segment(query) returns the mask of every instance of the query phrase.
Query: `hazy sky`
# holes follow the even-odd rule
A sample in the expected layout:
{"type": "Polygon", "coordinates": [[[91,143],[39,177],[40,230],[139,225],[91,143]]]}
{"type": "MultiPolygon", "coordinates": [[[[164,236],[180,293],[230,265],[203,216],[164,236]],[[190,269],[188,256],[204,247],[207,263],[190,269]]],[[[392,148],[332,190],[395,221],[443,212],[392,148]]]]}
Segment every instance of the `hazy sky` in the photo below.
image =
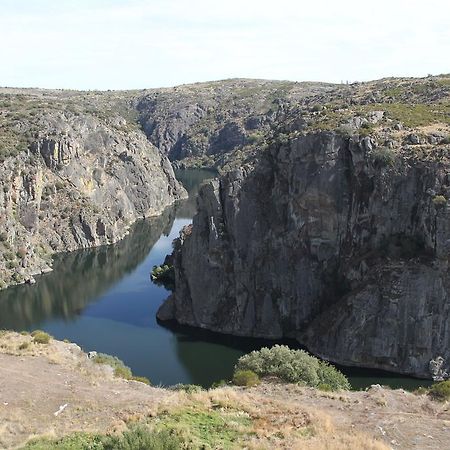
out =
{"type": "Polygon", "coordinates": [[[421,76],[450,72],[450,0],[371,0],[328,0],[280,0],[274,1],[254,0],[0,0],[0,86],[26,86],[89,89],[122,89],[167,86],[190,82],[239,77],[340,82],[373,79],[388,76],[421,76]]]}

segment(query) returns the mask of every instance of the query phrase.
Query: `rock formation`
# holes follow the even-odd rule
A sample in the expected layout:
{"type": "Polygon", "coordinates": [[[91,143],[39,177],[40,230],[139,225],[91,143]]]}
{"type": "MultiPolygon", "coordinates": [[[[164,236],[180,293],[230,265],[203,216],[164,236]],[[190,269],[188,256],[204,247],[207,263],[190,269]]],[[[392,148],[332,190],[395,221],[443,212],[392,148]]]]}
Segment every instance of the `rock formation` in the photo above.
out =
{"type": "MultiPolygon", "coordinates": [[[[368,136],[361,132],[348,133],[348,128],[336,132],[311,129],[308,117],[295,110],[282,124],[265,150],[242,166],[209,183],[200,191],[198,211],[191,226],[184,229],[173,253],[176,282],[175,292],[160,309],[158,315],[161,320],[174,319],[180,323],[236,335],[272,338],[292,337],[322,357],[343,364],[378,368],[423,377],[430,377],[430,361],[439,356],[444,359],[441,369],[447,371],[450,358],[450,275],[448,267],[450,244],[450,211],[447,200],[450,196],[450,179],[449,140],[434,138],[429,126],[420,128],[420,143],[410,141],[410,132],[384,116],[384,112],[375,118],[377,124],[368,136]]],[[[363,120],[375,120],[369,114],[363,120]]],[[[447,129],[444,121],[440,130],[447,129]]]]}
{"type": "Polygon", "coordinates": [[[42,107],[40,100],[38,108],[40,114],[36,124],[24,119],[10,128],[16,131],[21,122],[29,127],[34,124],[36,131],[29,138],[29,142],[23,150],[10,146],[15,153],[4,157],[0,170],[0,252],[1,286],[33,280],[33,275],[50,270],[52,253],[113,243],[124,237],[129,227],[136,219],[160,214],[166,207],[178,199],[186,196],[185,191],[175,178],[170,162],[150,143],[139,129],[128,129],[90,114],[76,114],[42,107]]]}

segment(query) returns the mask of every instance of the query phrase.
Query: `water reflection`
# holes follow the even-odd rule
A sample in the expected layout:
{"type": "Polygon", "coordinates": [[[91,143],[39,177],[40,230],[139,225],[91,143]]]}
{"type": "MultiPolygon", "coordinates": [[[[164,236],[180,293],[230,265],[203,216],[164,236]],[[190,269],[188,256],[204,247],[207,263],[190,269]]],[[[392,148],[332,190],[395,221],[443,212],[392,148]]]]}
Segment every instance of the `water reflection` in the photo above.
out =
{"type": "MultiPolygon", "coordinates": [[[[0,292],[0,328],[20,330],[41,328],[59,339],[67,338],[81,346],[86,351],[93,350],[116,355],[132,368],[134,373],[150,378],[154,384],[194,383],[209,387],[213,381],[230,378],[237,359],[243,354],[274,342],[220,335],[186,327],[160,326],[156,321],[156,311],[169,293],[165,289],[150,282],[149,274],[153,265],[160,264],[171,250],[172,240],[178,236],[180,229],[191,221],[196,209],[196,196],[199,186],[204,179],[213,177],[214,173],[201,170],[188,170],[175,173],[191,194],[188,200],[166,210],[160,217],[135,223],[126,239],[112,246],[83,250],[55,257],[54,272],[38,277],[35,286],[24,285],[13,287],[0,292]]],[[[355,387],[365,387],[374,383],[380,383],[411,388],[426,384],[422,381],[374,371],[343,368],[355,387]]]]}
{"type": "Polygon", "coordinates": [[[104,293],[112,288],[117,281],[132,273],[136,268],[146,257],[161,235],[169,235],[175,216],[175,208],[169,208],[159,217],[137,222],[131,229],[129,235],[115,245],[82,250],[56,256],[53,264],[54,270],[50,273],[36,278],[36,284],[32,286],[26,285],[15,286],[0,292],[0,328],[5,328],[19,330],[32,328],[37,324],[51,318],[62,318],[66,320],[72,319],[81,314],[88,304],[95,302],[104,293]]]}

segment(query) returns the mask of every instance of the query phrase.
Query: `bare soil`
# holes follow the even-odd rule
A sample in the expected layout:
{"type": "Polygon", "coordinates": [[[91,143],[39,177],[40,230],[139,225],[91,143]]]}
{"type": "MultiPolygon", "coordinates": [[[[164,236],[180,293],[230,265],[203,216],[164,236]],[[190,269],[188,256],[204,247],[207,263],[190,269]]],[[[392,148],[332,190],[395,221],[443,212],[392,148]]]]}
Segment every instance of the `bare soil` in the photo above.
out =
{"type": "Polygon", "coordinates": [[[60,436],[76,431],[109,433],[122,431],[130,421],[151,418],[180,406],[196,404],[196,408],[210,409],[228,405],[245,411],[253,418],[254,436],[248,444],[248,448],[380,449],[447,449],[450,444],[450,417],[449,404],[432,401],[428,396],[374,386],[369,391],[328,393],[309,388],[269,381],[249,389],[229,387],[192,394],[151,387],[139,382],[123,380],[115,377],[110,367],[96,364],[74,344],[60,342],[52,339],[49,344],[34,344],[32,336],[3,331],[0,335],[0,448],[18,448],[34,436],[60,436]]]}

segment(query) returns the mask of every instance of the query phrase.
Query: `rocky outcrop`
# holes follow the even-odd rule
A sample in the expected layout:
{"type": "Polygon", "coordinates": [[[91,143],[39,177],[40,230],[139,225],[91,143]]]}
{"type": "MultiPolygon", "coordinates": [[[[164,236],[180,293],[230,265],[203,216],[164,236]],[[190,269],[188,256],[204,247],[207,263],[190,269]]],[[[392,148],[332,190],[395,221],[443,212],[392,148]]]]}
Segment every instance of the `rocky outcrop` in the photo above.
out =
{"type": "Polygon", "coordinates": [[[427,149],[427,156],[417,154],[408,145],[388,149],[374,138],[351,137],[331,132],[316,132],[275,140],[258,159],[208,184],[200,191],[198,212],[191,227],[185,229],[176,244],[173,256],[176,279],[176,291],[159,310],[159,318],[230,334],[270,338],[293,337],[320,356],[342,364],[375,367],[422,377],[430,377],[429,360],[441,356],[446,367],[450,361],[450,274],[448,270],[448,256],[450,248],[450,212],[446,199],[450,197],[450,165],[444,156],[449,147],[441,146],[427,149]]]}
{"type": "Polygon", "coordinates": [[[241,150],[261,133],[267,132],[283,111],[286,105],[317,94],[323,94],[335,89],[335,86],[323,83],[300,83],[284,81],[237,79],[205,83],[200,83],[147,91],[136,100],[136,108],[139,112],[139,121],[149,140],[174,162],[181,166],[186,165],[191,158],[207,166],[221,166],[220,155],[241,150]]]}
{"type": "Polygon", "coordinates": [[[159,214],[169,205],[187,194],[176,179],[168,159],[149,143],[144,134],[138,130],[126,130],[115,127],[91,115],[77,115],[48,112],[40,117],[39,129],[26,150],[5,159],[0,169],[0,252],[1,286],[33,280],[33,275],[50,270],[52,253],[114,243],[126,235],[131,224],[137,219],[159,214]]]}

